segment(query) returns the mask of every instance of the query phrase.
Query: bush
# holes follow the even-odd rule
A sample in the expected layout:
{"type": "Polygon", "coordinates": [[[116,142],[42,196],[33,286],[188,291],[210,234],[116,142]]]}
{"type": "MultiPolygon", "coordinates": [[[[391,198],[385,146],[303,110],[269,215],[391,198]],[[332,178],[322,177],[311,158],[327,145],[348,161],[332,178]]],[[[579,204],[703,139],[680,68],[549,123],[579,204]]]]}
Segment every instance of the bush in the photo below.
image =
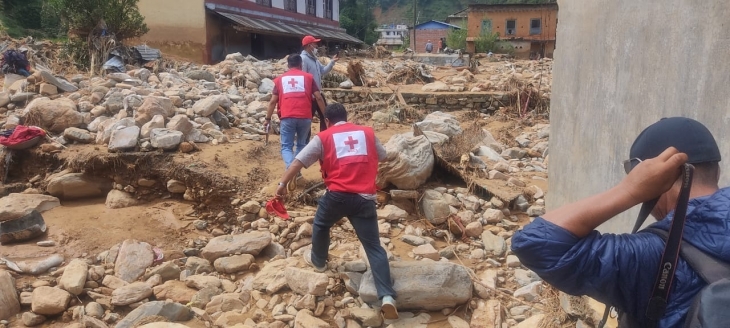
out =
{"type": "Polygon", "coordinates": [[[52,12],[56,13],[56,17],[61,17],[61,22],[67,30],[81,37],[86,37],[103,21],[106,25],[107,32],[114,34],[118,40],[122,40],[142,36],[149,30],[144,22],[144,18],[139,12],[137,5],[138,0],[48,0],[49,8],[52,12]]]}
{"type": "Polygon", "coordinates": [[[447,34],[446,41],[447,47],[454,50],[459,49],[466,50],[466,45],[467,29],[453,29],[447,34]]]}

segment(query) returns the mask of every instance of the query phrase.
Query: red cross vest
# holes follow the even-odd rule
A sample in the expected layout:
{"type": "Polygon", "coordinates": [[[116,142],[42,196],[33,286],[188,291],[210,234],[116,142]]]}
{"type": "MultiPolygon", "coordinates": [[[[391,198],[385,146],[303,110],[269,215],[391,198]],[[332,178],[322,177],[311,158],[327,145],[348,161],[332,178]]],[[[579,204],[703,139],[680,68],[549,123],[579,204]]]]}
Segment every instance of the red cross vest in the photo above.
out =
{"type": "Polygon", "coordinates": [[[333,191],[353,193],[376,194],[376,179],[378,167],[378,156],[375,144],[375,136],[372,128],[348,123],[343,124],[332,126],[318,134],[323,146],[323,155],[320,163],[324,181],[328,190],[333,191]]]}
{"type": "Polygon", "coordinates": [[[312,75],[297,69],[291,69],[275,79],[274,82],[278,91],[279,103],[278,101],[279,118],[297,118],[312,119],[312,100],[314,80],[312,75]]]}

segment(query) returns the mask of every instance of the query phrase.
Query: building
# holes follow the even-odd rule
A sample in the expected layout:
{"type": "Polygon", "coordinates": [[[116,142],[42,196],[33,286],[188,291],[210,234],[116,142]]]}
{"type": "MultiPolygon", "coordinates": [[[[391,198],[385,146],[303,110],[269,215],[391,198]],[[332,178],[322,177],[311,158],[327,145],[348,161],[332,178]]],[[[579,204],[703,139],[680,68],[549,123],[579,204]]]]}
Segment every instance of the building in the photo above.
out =
{"type": "Polygon", "coordinates": [[[380,33],[380,37],[376,43],[376,45],[381,46],[388,48],[397,48],[402,47],[408,35],[408,26],[400,24],[391,24],[389,25],[382,25],[377,29],[374,30],[380,33]]]}
{"type": "Polygon", "coordinates": [[[427,22],[416,25],[415,30],[416,35],[415,39],[411,36],[411,49],[418,53],[425,52],[425,46],[429,40],[434,44],[433,53],[437,52],[438,41],[443,38],[445,40],[447,36],[452,29],[461,29],[461,27],[443,22],[432,20],[427,22]]]}
{"type": "Polygon", "coordinates": [[[140,0],[138,6],[150,31],[139,40],[160,49],[165,53],[204,63],[214,63],[223,60],[227,54],[238,52],[261,59],[278,58],[301,50],[301,37],[309,34],[322,39],[324,44],[329,46],[362,44],[360,40],[347,34],[339,25],[339,0],[140,0]]]}
{"type": "Polygon", "coordinates": [[[468,6],[467,52],[475,52],[475,42],[482,33],[497,32],[501,40],[508,41],[514,47],[515,55],[520,58],[539,57],[552,57],[556,44],[556,32],[558,20],[558,6],[555,2],[548,4],[510,4],[496,5],[472,4],[468,6]]]}
{"type": "Polygon", "coordinates": [[[446,23],[458,26],[465,27],[467,26],[468,16],[468,8],[465,8],[465,9],[450,15],[446,18],[446,23]]]}

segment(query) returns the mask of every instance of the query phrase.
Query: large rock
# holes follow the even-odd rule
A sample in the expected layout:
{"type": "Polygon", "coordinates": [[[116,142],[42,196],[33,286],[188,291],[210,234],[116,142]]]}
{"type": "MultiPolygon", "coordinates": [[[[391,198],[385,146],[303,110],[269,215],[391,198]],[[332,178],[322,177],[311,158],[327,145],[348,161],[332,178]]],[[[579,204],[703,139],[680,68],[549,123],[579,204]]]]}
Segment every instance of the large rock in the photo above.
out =
{"type": "Polygon", "coordinates": [[[175,108],[172,101],[168,98],[151,96],[145,98],[145,99],[141,106],[137,109],[135,117],[136,124],[140,126],[150,121],[154,116],[159,115],[167,118],[175,114],[175,108]]]}
{"type": "Polygon", "coordinates": [[[218,312],[226,312],[235,311],[240,312],[245,306],[249,299],[248,293],[226,293],[214,296],[213,296],[211,300],[205,307],[206,312],[211,315],[218,312]]]}
{"type": "Polygon", "coordinates": [[[74,295],[80,295],[83,291],[84,285],[86,281],[88,273],[88,264],[83,259],[74,259],[66,266],[59,282],[59,287],[74,295]]]}
{"type": "Polygon", "coordinates": [[[386,187],[391,183],[400,189],[416,189],[422,185],[431,176],[435,160],[431,144],[425,136],[412,137],[408,137],[404,135],[394,135],[384,146],[387,152],[387,158],[379,163],[378,174],[376,182],[380,188],[386,187]]]}
{"type": "Polygon", "coordinates": [[[491,253],[495,256],[501,256],[505,254],[506,248],[506,242],[502,237],[494,235],[493,233],[487,230],[482,233],[482,239],[486,253],[491,253]]]}
{"type": "Polygon", "coordinates": [[[185,76],[186,77],[190,79],[197,80],[204,80],[210,82],[215,82],[215,78],[214,74],[208,71],[204,70],[193,70],[186,73],[185,76]]]}
{"type": "Polygon", "coordinates": [[[30,312],[26,312],[22,314],[21,321],[22,321],[24,326],[29,327],[34,327],[39,325],[46,321],[46,319],[44,316],[30,312]]]}
{"type": "Polygon", "coordinates": [[[140,133],[140,128],[136,126],[129,126],[112,131],[110,140],[108,145],[109,151],[118,151],[130,149],[137,147],[138,140],[140,133]]]}
{"type": "Polygon", "coordinates": [[[404,210],[394,205],[387,205],[382,209],[377,209],[377,216],[379,220],[394,221],[398,221],[402,219],[406,219],[408,217],[408,213],[404,210]]]}
{"type": "Polygon", "coordinates": [[[155,275],[160,275],[163,282],[170,280],[179,279],[181,271],[180,267],[176,264],[174,260],[170,260],[148,270],[144,275],[144,279],[148,279],[155,275]]]}
{"type": "Polygon", "coordinates": [[[282,259],[271,262],[262,268],[263,269],[256,274],[252,283],[252,288],[256,290],[262,290],[272,294],[287,286],[287,283],[285,273],[285,269],[290,266],[296,265],[297,260],[292,258],[282,259]]]}
{"type": "Polygon", "coordinates": [[[124,208],[137,205],[141,202],[134,197],[134,196],[124,191],[114,189],[110,191],[107,195],[105,204],[107,208],[113,209],[124,208]]]}
{"type": "Polygon", "coordinates": [[[192,319],[193,313],[189,308],[182,304],[170,302],[158,301],[154,301],[143,304],[135,309],[116,324],[115,328],[134,328],[142,319],[154,316],[164,317],[167,320],[174,322],[188,321],[188,320],[192,319]]]}
{"type": "Polygon", "coordinates": [[[235,254],[250,254],[255,256],[259,254],[261,250],[271,243],[271,234],[268,232],[250,232],[238,235],[226,235],[213,238],[208,243],[201,251],[201,255],[210,261],[214,261],[218,258],[235,254]]]}
{"type": "Polygon", "coordinates": [[[179,131],[185,134],[190,133],[193,129],[193,125],[189,119],[186,115],[175,115],[166,125],[167,129],[179,131]]]}
{"type": "Polygon", "coordinates": [[[67,308],[72,297],[72,295],[66,291],[55,287],[42,286],[33,290],[31,308],[34,313],[44,315],[55,315],[64,312],[67,308]]]}
{"type": "Polygon", "coordinates": [[[19,313],[21,308],[13,276],[8,271],[0,270],[0,320],[7,320],[19,313]]]}
{"type": "Polygon", "coordinates": [[[450,91],[450,87],[445,83],[440,81],[437,81],[427,84],[422,87],[422,91],[429,92],[439,92],[450,91]]]}
{"type": "Polygon", "coordinates": [[[142,126],[141,130],[141,134],[140,134],[142,138],[149,138],[152,130],[154,129],[163,128],[165,127],[165,120],[163,116],[161,115],[155,115],[152,119],[143,125],[142,126]]]}
{"type": "Polygon", "coordinates": [[[416,123],[417,126],[423,131],[431,131],[443,134],[452,137],[461,134],[462,130],[459,123],[453,115],[452,115],[437,111],[426,116],[423,121],[416,123]]]}
{"type": "Polygon", "coordinates": [[[295,318],[294,323],[294,328],[329,328],[330,326],[328,323],[319,318],[315,317],[311,311],[306,309],[303,309],[298,312],[295,318]]]}
{"type": "Polygon", "coordinates": [[[271,93],[273,90],[275,85],[274,83],[271,79],[265,78],[261,80],[261,84],[258,89],[259,93],[266,94],[271,93]]]}
{"type": "Polygon", "coordinates": [[[135,282],[130,284],[114,290],[112,293],[112,297],[111,304],[117,306],[123,306],[138,302],[148,297],[153,295],[153,291],[150,285],[145,282],[135,282]]]}
{"type": "MultiPolygon", "coordinates": [[[[394,288],[398,296],[397,300],[399,309],[407,309],[437,311],[446,308],[453,308],[468,301],[472,295],[472,283],[467,269],[462,266],[447,262],[395,262],[391,263],[391,276],[394,282],[394,288]]],[[[371,303],[377,302],[378,298],[371,270],[367,271],[362,278],[359,293],[363,301],[371,303]]]]}
{"type": "Polygon", "coordinates": [[[287,267],[285,273],[287,283],[291,290],[299,294],[304,295],[310,294],[316,296],[324,296],[327,290],[329,279],[327,275],[323,273],[318,273],[310,270],[306,270],[294,267],[287,267]]]}
{"type": "Polygon", "coordinates": [[[0,222],[2,222],[16,219],[28,214],[32,211],[35,210],[40,213],[51,209],[61,205],[58,198],[52,196],[37,194],[27,194],[13,193],[0,199],[0,222]]]}
{"type": "Polygon", "coordinates": [[[214,265],[216,271],[223,273],[236,273],[242,271],[248,270],[255,259],[253,255],[247,254],[240,255],[236,255],[228,257],[222,257],[215,260],[214,265]]]}
{"type": "Polygon", "coordinates": [[[81,143],[93,143],[95,140],[95,136],[90,133],[89,131],[82,129],[74,127],[69,128],[65,129],[63,135],[66,140],[73,141],[81,143]]]}
{"type": "Polygon", "coordinates": [[[170,280],[162,284],[153,288],[153,292],[157,300],[171,300],[175,302],[185,304],[189,303],[197,292],[198,291],[187,286],[184,282],[177,280],[170,280]]]}
{"type": "Polygon", "coordinates": [[[200,100],[195,103],[192,108],[193,108],[194,113],[200,116],[208,116],[212,114],[220,105],[229,100],[225,96],[221,95],[214,95],[200,100]]]}
{"type": "Polygon", "coordinates": [[[421,201],[421,207],[426,218],[430,222],[435,225],[437,225],[445,222],[449,215],[451,214],[448,202],[440,192],[433,190],[426,190],[421,201]]]}
{"type": "Polygon", "coordinates": [[[128,239],[123,242],[120,248],[115,264],[115,275],[125,281],[130,282],[134,282],[145,273],[145,270],[153,264],[154,254],[151,246],[147,243],[128,239]]]}
{"type": "Polygon", "coordinates": [[[183,139],[183,132],[173,130],[165,129],[153,129],[150,135],[150,139],[152,147],[165,150],[173,150],[178,148],[183,139]]]}
{"type": "Polygon", "coordinates": [[[0,107],[4,107],[10,103],[10,97],[9,93],[5,92],[0,92],[0,107]]]}
{"type": "Polygon", "coordinates": [[[71,100],[67,98],[61,98],[54,100],[47,98],[37,98],[28,104],[22,113],[26,123],[40,126],[51,132],[57,133],[61,133],[69,127],[77,127],[84,123],[83,115],[78,111],[75,103],[71,100]]]}
{"type": "Polygon", "coordinates": [[[112,189],[111,181],[95,177],[81,173],[68,173],[51,179],[46,187],[46,191],[53,196],[63,199],[74,199],[103,196],[112,189]]]}

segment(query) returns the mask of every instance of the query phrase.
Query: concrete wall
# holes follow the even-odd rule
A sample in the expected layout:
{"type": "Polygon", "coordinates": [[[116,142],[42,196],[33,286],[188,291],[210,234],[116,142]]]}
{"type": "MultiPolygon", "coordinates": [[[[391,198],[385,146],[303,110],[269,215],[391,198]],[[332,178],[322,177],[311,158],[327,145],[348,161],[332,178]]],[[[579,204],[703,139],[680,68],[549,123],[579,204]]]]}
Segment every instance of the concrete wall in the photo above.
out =
{"type": "Polygon", "coordinates": [[[138,5],[141,14],[145,17],[145,21],[150,31],[142,37],[142,41],[161,42],[192,42],[200,44],[205,44],[206,39],[205,22],[205,9],[203,0],[139,0],[138,5]]]}
{"type": "Polygon", "coordinates": [[[410,38],[411,49],[412,49],[417,53],[426,53],[425,47],[429,39],[433,45],[433,49],[432,53],[436,53],[438,46],[438,41],[442,38],[446,38],[449,33],[450,29],[420,29],[416,31],[416,38],[410,38]]]}
{"type": "MultiPolygon", "coordinates": [[[[699,120],[708,126],[717,139],[723,156],[721,185],[727,186],[730,182],[730,72],[730,38],[727,29],[730,24],[730,3],[726,0],[648,0],[644,1],[620,0],[609,2],[601,0],[560,1],[557,49],[555,53],[550,143],[548,209],[609,189],[624,177],[620,162],[628,157],[630,145],[643,128],[665,116],[686,116],[699,120]]],[[[600,231],[629,232],[639,208],[603,224],[600,231]]]]}

